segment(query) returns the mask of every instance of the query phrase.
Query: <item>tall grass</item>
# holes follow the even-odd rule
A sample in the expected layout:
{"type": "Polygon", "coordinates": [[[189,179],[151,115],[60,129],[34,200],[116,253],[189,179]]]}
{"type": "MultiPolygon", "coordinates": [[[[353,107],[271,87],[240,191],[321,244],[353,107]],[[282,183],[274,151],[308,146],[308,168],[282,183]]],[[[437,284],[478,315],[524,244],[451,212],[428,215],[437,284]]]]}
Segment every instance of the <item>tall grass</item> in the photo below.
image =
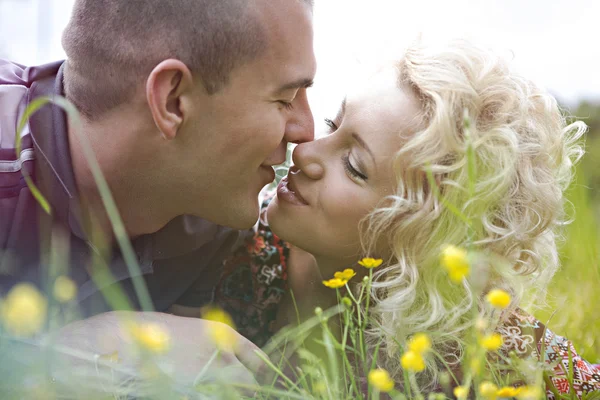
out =
{"type": "Polygon", "coordinates": [[[550,285],[548,297],[548,308],[534,312],[537,318],[543,321],[547,321],[550,328],[573,341],[582,356],[591,362],[600,363],[600,233],[597,208],[592,202],[585,171],[579,168],[576,180],[569,193],[569,198],[572,204],[574,221],[567,227],[565,241],[560,251],[562,266],[550,285]]]}

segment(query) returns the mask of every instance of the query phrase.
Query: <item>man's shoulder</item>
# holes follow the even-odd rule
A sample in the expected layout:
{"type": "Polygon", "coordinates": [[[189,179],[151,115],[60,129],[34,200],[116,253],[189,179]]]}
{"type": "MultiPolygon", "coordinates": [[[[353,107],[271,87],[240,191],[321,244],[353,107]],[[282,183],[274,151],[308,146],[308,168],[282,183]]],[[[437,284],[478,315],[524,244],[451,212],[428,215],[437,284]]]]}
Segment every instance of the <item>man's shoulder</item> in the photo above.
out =
{"type": "Polygon", "coordinates": [[[3,59],[0,59],[0,87],[8,85],[16,85],[28,88],[36,81],[50,76],[54,76],[57,74],[60,67],[64,62],[64,60],[57,61],[37,66],[26,66],[18,63],[3,59]]]}
{"type": "Polygon", "coordinates": [[[0,125],[0,173],[13,173],[19,171],[26,160],[22,160],[23,154],[17,157],[16,150],[18,142],[17,138],[20,134],[22,152],[33,147],[31,140],[25,140],[30,134],[28,125],[18,133],[19,123],[26,111],[29,102],[32,98],[32,86],[44,79],[54,79],[57,75],[63,61],[46,64],[41,66],[27,67],[20,64],[0,59],[0,110],[2,110],[0,125]]]}
{"type": "MultiPolygon", "coordinates": [[[[8,265],[7,256],[16,265],[35,263],[38,249],[38,205],[29,190],[25,176],[29,176],[37,182],[36,156],[37,150],[31,131],[31,121],[26,122],[22,128],[19,123],[26,115],[27,108],[32,99],[38,96],[52,95],[52,91],[35,89],[43,81],[50,81],[53,87],[62,61],[34,67],[27,67],[20,64],[0,59],[0,108],[2,112],[0,122],[0,264],[3,269],[8,265]]],[[[0,269],[0,277],[7,272],[0,269]]]]}
{"type": "Polygon", "coordinates": [[[9,61],[8,60],[0,59],[0,85],[21,85],[26,86],[26,80],[23,78],[26,67],[20,64],[9,61]]]}
{"type": "MultiPolygon", "coordinates": [[[[29,88],[30,84],[27,79],[26,67],[4,60],[0,60],[0,109],[2,113],[0,123],[0,196],[2,200],[2,208],[15,208],[12,199],[16,202],[18,196],[25,183],[22,174],[22,169],[27,167],[34,160],[33,143],[27,126],[19,133],[19,123],[25,113],[28,101],[29,88]]],[[[7,218],[3,218],[5,223],[7,218]]]]}

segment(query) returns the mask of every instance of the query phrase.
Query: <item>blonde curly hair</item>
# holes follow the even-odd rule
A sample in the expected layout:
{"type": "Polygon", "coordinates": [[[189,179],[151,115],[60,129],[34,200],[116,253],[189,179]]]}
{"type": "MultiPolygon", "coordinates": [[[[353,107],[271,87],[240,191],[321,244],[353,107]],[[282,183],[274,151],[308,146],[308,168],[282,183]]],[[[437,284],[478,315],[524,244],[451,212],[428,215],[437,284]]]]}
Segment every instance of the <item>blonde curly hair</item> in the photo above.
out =
{"type": "MultiPolygon", "coordinates": [[[[383,268],[375,273],[371,294],[376,307],[370,311],[373,321],[368,335],[373,345],[382,344],[378,362],[398,378],[402,376],[398,354],[410,336],[418,332],[429,332],[435,350],[451,365],[459,365],[464,351],[464,334],[473,324],[472,310],[481,307],[482,295],[493,286],[510,291],[516,305],[522,299],[525,287],[543,295],[548,282],[558,268],[557,240],[566,218],[564,193],[572,180],[575,164],[583,153],[580,139],[587,128],[581,121],[568,125],[554,97],[512,71],[504,60],[490,51],[464,41],[454,41],[440,50],[420,44],[411,46],[397,65],[399,87],[412,92],[421,104],[420,129],[410,134],[393,162],[398,184],[395,194],[386,198],[361,224],[363,252],[374,255],[383,240],[391,255],[383,268]],[[494,254],[505,261],[474,266],[473,275],[486,278],[481,288],[476,288],[476,280],[464,281],[462,289],[449,284],[447,273],[440,268],[439,257],[441,247],[448,243],[464,247],[469,242],[479,251],[494,254]],[[466,113],[470,118],[469,132],[475,155],[476,183],[470,196],[467,150],[463,117],[466,113]],[[442,198],[458,207],[472,222],[471,228],[457,215],[444,206],[428,182],[426,170],[431,170],[442,198]]],[[[442,366],[438,360],[429,359],[426,372],[418,375],[426,382],[434,383],[442,366]]]]}

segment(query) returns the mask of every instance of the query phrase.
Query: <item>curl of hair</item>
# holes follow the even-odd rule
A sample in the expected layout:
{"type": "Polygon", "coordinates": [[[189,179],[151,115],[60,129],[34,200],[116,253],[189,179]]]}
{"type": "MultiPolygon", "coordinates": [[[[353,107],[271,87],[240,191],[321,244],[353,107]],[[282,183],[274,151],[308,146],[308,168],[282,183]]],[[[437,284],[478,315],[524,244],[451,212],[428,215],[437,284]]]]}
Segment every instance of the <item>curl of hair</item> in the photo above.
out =
{"type": "MultiPolygon", "coordinates": [[[[580,140],[586,129],[585,123],[577,122],[568,125],[554,98],[511,70],[506,62],[491,52],[464,41],[455,41],[440,50],[419,44],[413,45],[397,65],[399,87],[414,94],[421,105],[420,128],[408,135],[394,162],[397,184],[395,194],[388,197],[360,223],[364,254],[375,254],[383,239],[391,254],[384,267],[375,273],[371,295],[376,308],[371,309],[373,320],[367,337],[374,346],[383,340],[378,362],[398,378],[402,376],[398,353],[412,335],[421,331],[430,334],[434,348],[449,365],[457,367],[464,352],[464,334],[474,323],[472,313],[474,306],[483,312],[483,295],[494,286],[510,292],[516,305],[520,302],[525,288],[536,291],[542,300],[548,282],[558,268],[557,240],[561,238],[560,227],[566,222],[564,193],[572,180],[575,164],[583,154],[580,140]],[[485,278],[479,288],[472,279],[459,287],[448,284],[448,278],[439,261],[440,250],[444,244],[466,246],[470,234],[475,250],[500,258],[504,262],[482,262],[472,266],[472,275],[485,278]],[[470,116],[469,132],[474,153],[476,176],[474,192],[470,195],[466,137],[463,115],[470,116]],[[471,228],[457,215],[444,206],[429,184],[426,175],[428,167],[434,176],[441,197],[458,207],[472,222],[471,228]]],[[[442,365],[439,360],[429,359],[426,371],[418,376],[425,383],[435,384],[442,365]]]]}

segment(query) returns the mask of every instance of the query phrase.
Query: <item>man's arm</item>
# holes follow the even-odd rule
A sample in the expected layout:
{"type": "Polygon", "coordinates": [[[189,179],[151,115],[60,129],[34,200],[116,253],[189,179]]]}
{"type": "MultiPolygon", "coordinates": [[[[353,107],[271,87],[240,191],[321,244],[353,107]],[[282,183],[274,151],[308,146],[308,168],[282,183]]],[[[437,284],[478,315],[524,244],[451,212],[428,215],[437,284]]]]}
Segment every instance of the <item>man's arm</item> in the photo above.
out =
{"type": "MultiPolygon", "coordinates": [[[[56,345],[63,346],[103,357],[116,358],[121,366],[141,371],[145,364],[136,349],[136,345],[130,333],[130,325],[158,324],[169,336],[168,350],[156,356],[157,364],[179,384],[192,385],[200,372],[212,358],[212,372],[226,368],[232,372],[229,382],[238,382],[253,385],[265,372],[265,365],[257,353],[264,355],[255,345],[222,323],[195,318],[186,318],[158,312],[128,312],[120,311],[100,314],[90,318],[72,323],[62,328],[55,337],[56,345]],[[214,357],[219,347],[211,338],[211,331],[215,329],[236,340],[230,351],[221,350],[218,357],[214,357]]],[[[212,376],[209,369],[208,376],[212,376]]]]}

